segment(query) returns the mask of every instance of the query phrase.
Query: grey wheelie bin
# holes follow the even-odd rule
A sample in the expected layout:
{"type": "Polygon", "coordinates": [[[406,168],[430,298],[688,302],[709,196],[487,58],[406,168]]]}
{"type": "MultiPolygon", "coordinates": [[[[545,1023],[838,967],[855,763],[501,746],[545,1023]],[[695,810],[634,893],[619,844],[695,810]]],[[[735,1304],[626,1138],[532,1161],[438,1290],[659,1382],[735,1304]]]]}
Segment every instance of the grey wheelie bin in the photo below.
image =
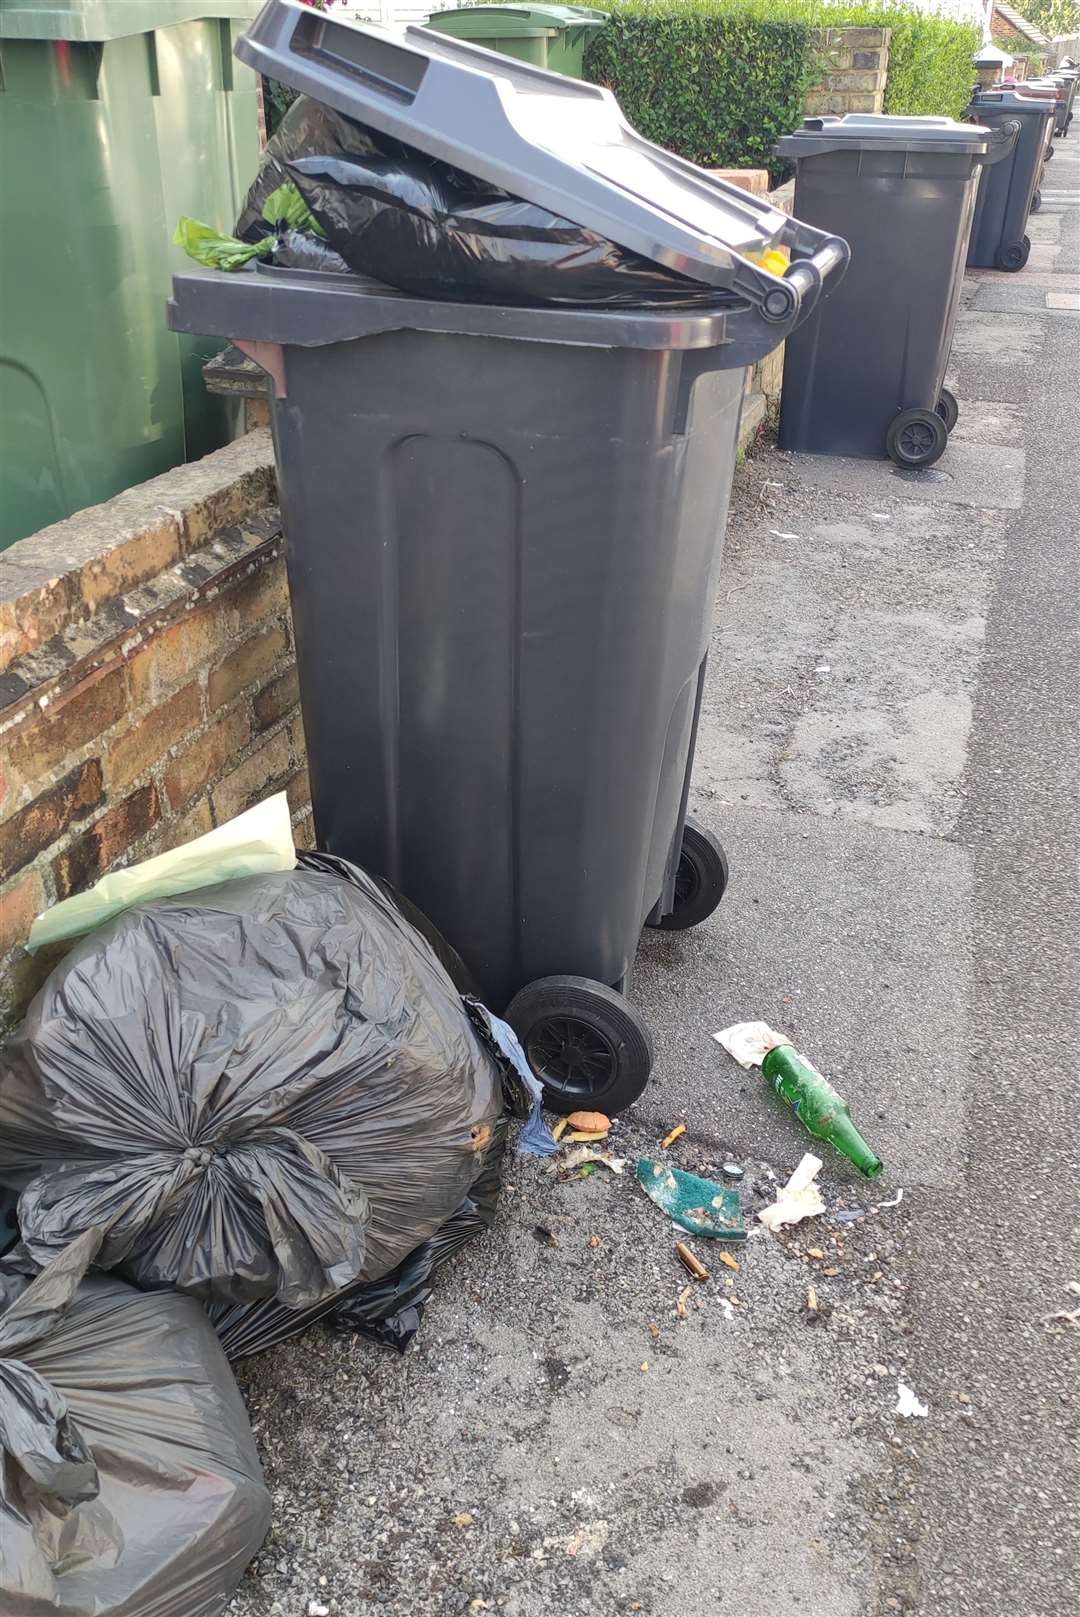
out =
{"type": "Polygon", "coordinates": [[[642,1091],[652,1062],[649,1029],[622,995],[644,923],[679,930],[707,917],[722,895],[727,867],[720,845],[686,818],[688,786],[746,366],[780,343],[846,263],[847,247],[646,142],[627,126],[608,91],[486,53],[424,28],[387,35],[275,0],[237,47],[242,60],[365,123],[703,282],[701,306],[670,308],[527,307],[425,300],[358,277],[278,269],[176,275],[169,319],[174,329],[236,339],[274,378],[272,416],[318,843],[383,875],[427,914],[464,959],[489,1005],[508,1014],[555,1105],[621,1109],[642,1091]],[[784,243],[793,261],[781,279],[744,257],[784,243]]]}
{"type": "Polygon", "coordinates": [[[1042,76],[1034,79],[1023,81],[1023,88],[1028,93],[1041,95],[1053,101],[1055,116],[1055,133],[1060,138],[1065,138],[1068,133],[1072,115],[1072,102],[1076,84],[1063,77],[1042,76]]]}
{"type": "Polygon", "coordinates": [[[795,211],[799,218],[849,240],[853,262],[840,290],[821,305],[786,344],[780,426],[780,445],[788,450],[868,457],[890,456],[901,468],[924,468],[940,458],[958,414],[956,399],[942,386],[949,357],[975,199],[982,167],[1008,155],[1017,131],[990,130],[944,118],[851,114],[806,119],[801,128],[777,142],[777,153],[796,162],[795,211]]]}
{"type": "Polygon", "coordinates": [[[992,128],[1019,125],[1019,131],[1011,156],[987,170],[979,187],[969,242],[967,265],[1013,272],[1022,269],[1028,260],[1031,244],[1026,232],[1028,215],[1033,209],[1044,162],[1045,146],[1054,115],[1050,103],[1024,95],[1021,89],[977,90],[965,114],[976,124],[992,128]]]}

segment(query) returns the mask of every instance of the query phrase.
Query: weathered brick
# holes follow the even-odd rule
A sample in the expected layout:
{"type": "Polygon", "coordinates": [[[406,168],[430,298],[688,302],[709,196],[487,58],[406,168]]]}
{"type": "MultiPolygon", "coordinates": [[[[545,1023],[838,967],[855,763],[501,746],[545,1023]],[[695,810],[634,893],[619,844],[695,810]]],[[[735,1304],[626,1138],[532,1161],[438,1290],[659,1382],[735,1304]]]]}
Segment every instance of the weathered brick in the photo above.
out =
{"type": "Polygon", "coordinates": [[[219,600],[193,609],[169,627],[151,638],[146,645],[133,654],[129,662],[129,676],[133,702],[137,707],[152,701],[159,701],[209,661],[214,660],[226,637],[223,610],[219,600]]]}
{"type": "Polygon", "coordinates": [[[240,752],[250,738],[250,724],[245,712],[237,710],[210,727],[167,765],[164,776],[165,792],[173,810],[178,810],[204,789],[224,767],[228,761],[240,752]]]}
{"type": "Polygon", "coordinates": [[[26,783],[37,784],[67,762],[86,745],[99,737],[122,717],[128,705],[127,674],[122,664],[103,672],[90,676],[22,726],[6,743],[9,768],[26,783]]]}
{"type": "Polygon", "coordinates": [[[296,707],[299,701],[299,687],[297,669],[293,666],[274,679],[254,696],[253,706],[257,728],[265,729],[296,707]]]}
{"type": "Polygon", "coordinates": [[[840,30],[844,44],[853,50],[874,49],[880,50],[885,48],[890,36],[890,30],[886,28],[879,28],[848,26],[840,30]]]}
{"type": "Polygon", "coordinates": [[[83,763],[0,825],[0,882],[5,881],[58,839],[69,826],[85,819],[102,800],[103,792],[101,762],[94,758],[83,763]]]}
{"type": "Polygon", "coordinates": [[[878,75],[874,73],[851,71],[829,72],[825,77],[825,88],[830,92],[853,93],[871,93],[878,88],[878,75]]]}
{"type": "Polygon", "coordinates": [[[286,783],[287,798],[290,811],[294,814],[311,802],[311,791],[308,771],[306,766],[296,772],[286,783]]]}
{"type": "Polygon", "coordinates": [[[294,843],[298,850],[312,850],[316,847],[313,815],[310,808],[300,815],[293,827],[294,843]]]}
{"type": "Polygon", "coordinates": [[[856,69],[878,71],[882,68],[881,53],[877,51],[858,51],[852,53],[852,60],[851,65],[856,69]]]}
{"type": "Polygon", "coordinates": [[[219,825],[279,789],[293,768],[288,734],[284,729],[279,731],[225,777],[212,791],[212,801],[216,820],[219,825]]]}
{"type": "Polygon", "coordinates": [[[32,922],[45,906],[45,890],[38,870],[29,870],[0,893],[0,956],[5,955],[16,946],[25,943],[32,922]]]}
{"type": "Polygon", "coordinates": [[[53,861],[53,870],[58,900],[91,885],[156,824],[161,816],[156,786],[150,784],[142,787],[108,811],[68,849],[53,861]]]}
{"type": "Polygon", "coordinates": [[[709,170],[712,175],[756,195],[765,195],[769,188],[769,175],[766,169],[749,169],[722,168],[709,170]]]}
{"type": "Polygon", "coordinates": [[[237,623],[242,627],[286,614],[289,607],[288,587],[284,559],[280,557],[260,567],[237,584],[226,596],[226,605],[236,616],[237,623]]]}
{"type": "Polygon", "coordinates": [[[201,693],[197,682],[191,682],[162,704],[151,709],[142,719],[113,741],[105,759],[110,788],[124,788],[173,747],[198,724],[201,713],[201,693]]]}
{"type": "Polygon", "coordinates": [[[158,841],[158,849],[163,852],[181,846],[209,832],[213,827],[213,818],[208,798],[201,798],[184,814],[164,825],[158,841]]]}
{"type": "Polygon", "coordinates": [[[155,577],[178,559],[180,553],[178,524],[173,516],[162,514],[160,520],[147,526],[127,540],[119,543],[84,568],[80,580],[80,594],[87,608],[92,611],[103,602],[114,599],[143,582],[155,577]]]}
{"type": "Polygon", "coordinates": [[[213,710],[225,706],[242,691],[254,685],[278,663],[288,649],[285,632],[281,624],[273,624],[262,631],[251,636],[227,656],[210,674],[208,685],[209,706],[213,710]]]}

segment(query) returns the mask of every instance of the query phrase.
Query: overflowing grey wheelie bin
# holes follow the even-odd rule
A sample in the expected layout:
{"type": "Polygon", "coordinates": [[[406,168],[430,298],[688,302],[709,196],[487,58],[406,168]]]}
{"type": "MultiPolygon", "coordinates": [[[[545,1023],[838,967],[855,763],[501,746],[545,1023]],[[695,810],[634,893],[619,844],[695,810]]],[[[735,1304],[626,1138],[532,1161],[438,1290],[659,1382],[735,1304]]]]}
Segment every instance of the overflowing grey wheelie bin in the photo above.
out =
{"type": "Polygon", "coordinates": [[[169,314],[174,329],[237,339],[274,377],[273,422],[316,829],[320,845],[386,877],[431,918],[464,958],[489,1005],[508,1013],[555,1105],[620,1109],[641,1093],[652,1061],[648,1028],[622,995],[643,925],[689,927],[716,907],[727,877],[723,850],[685,811],[746,367],[784,339],[847,261],[847,246],[646,142],[625,124],[610,93],[418,28],[397,37],[274,0],[236,48],[244,62],[387,134],[702,282],[701,305],[676,308],[519,307],[427,300],[358,277],[279,269],[177,275],[169,314]],[[745,258],[783,244],[794,260],[781,279],[745,258]]]}
{"type": "Polygon", "coordinates": [[[852,264],[837,294],[822,303],[786,343],[779,438],[788,450],[869,457],[890,456],[901,468],[927,467],[940,457],[959,412],[956,400],[944,387],[976,193],[982,167],[1008,154],[1017,131],[991,130],[943,118],[852,114],[810,118],[776,145],[777,153],[796,162],[795,213],[804,221],[850,241],[852,264]]]}
{"type": "Polygon", "coordinates": [[[975,124],[997,129],[1018,126],[1018,135],[1009,157],[987,170],[978,191],[968,248],[967,265],[1016,272],[1027,263],[1031,245],[1026,229],[1029,212],[1033,210],[1044,163],[1046,143],[1054,120],[1052,104],[1025,95],[1021,89],[979,89],[975,92],[966,114],[975,124]]]}

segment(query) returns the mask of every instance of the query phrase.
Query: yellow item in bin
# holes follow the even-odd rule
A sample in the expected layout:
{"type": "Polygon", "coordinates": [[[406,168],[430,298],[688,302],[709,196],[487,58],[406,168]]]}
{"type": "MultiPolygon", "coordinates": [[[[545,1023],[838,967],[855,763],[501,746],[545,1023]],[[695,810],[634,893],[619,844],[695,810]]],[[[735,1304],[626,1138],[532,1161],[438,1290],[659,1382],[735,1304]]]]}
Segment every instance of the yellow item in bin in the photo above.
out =
{"type": "Polygon", "coordinates": [[[790,252],[786,249],[773,248],[763,252],[750,253],[746,255],[750,260],[778,277],[783,277],[790,263],[790,252]]]}

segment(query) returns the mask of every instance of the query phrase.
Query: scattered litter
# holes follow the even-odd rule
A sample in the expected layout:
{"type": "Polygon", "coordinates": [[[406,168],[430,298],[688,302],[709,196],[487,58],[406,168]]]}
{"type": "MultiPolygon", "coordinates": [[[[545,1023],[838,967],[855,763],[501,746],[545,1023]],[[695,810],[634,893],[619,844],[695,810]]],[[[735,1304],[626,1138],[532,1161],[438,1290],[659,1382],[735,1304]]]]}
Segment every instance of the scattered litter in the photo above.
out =
{"type": "Polygon", "coordinates": [[[329,1617],[330,1610],[329,1606],[317,1600],[313,1599],[309,1601],[307,1608],[307,1617],[329,1617]]]}
{"type": "Polygon", "coordinates": [[[693,1285],[687,1285],[679,1294],[676,1303],[676,1312],[679,1317],[684,1319],[688,1317],[686,1305],[687,1300],[693,1292],[693,1285]]]}
{"type": "Polygon", "coordinates": [[[455,1514],[451,1519],[452,1523],[455,1528],[464,1529],[474,1524],[475,1518],[471,1512],[463,1511],[455,1514]]]}
{"type": "Polygon", "coordinates": [[[643,1157],[637,1164],[637,1179],[648,1196],[681,1227],[693,1234],[724,1240],[741,1241],[747,1239],[739,1193],[717,1183],[643,1157]]]}
{"type": "Polygon", "coordinates": [[[111,1275],[85,1273],[99,1250],[102,1232],[94,1228],[75,1239],[33,1279],[13,1253],[0,1264],[0,1592],[10,1597],[3,1610],[85,1617],[152,1611],[160,1617],[218,1617],[268,1531],[271,1509],[246,1411],[213,1328],[197,1300],[166,1291],[143,1293],[111,1275]]]}
{"type": "Polygon", "coordinates": [[[904,1383],[898,1380],[897,1387],[898,1397],[895,1412],[897,1416],[908,1418],[924,1418],[928,1416],[929,1410],[929,1405],[921,1402],[913,1390],[904,1383]]]}
{"type": "Polygon", "coordinates": [[[825,1323],[833,1312],[832,1304],[820,1299],[815,1287],[808,1287],[804,1304],[800,1310],[800,1315],[805,1325],[812,1326],[825,1323]]]}
{"type": "Polygon", "coordinates": [[[572,1129],[600,1135],[608,1133],[611,1128],[611,1119],[605,1114],[598,1112],[575,1111],[567,1116],[565,1120],[567,1126],[572,1129]]]}
{"type": "Polygon", "coordinates": [[[648,1373],[649,1367],[648,1361],[643,1361],[640,1366],[641,1373],[648,1373]]]}
{"type": "Polygon", "coordinates": [[[793,541],[799,540],[800,536],[794,533],[784,532],[777,530],[769,530],[771,535],[782,540],[793,541]]]}
{"type": "Polygon", "coordinates": [[[604,1140],[607,1136],[607,1130],[588,1130],[577,1129],[566,1132],[562,1137],[563,1143],[596,1142],[604,1140]]]}
{"type": "Polygon", "coordinates": [[[589,1239],[588,1245],[593,1249],[597,1249],[601,1244],[601,1237],[594,1233],[589,1239]]]}
{"type": "Polygon", "coordinates": [[[664,1138],[661,1143],[661,1149],[667,1149],[679,1139],[682,1135],[686,1133],[686,1127],[685,1123],[680,1123],[669,1132],[664,1138]]]}
{"type": "MultiPolygon", "coordinates": [[[[1073,1327],[1080,1328],[1080,1306],[1070,1310],[1058,1310],[1044,1317],[1043,1322],[1046,1329],[1050,1331],[1057,1332],[1073,1327]]],[[[1080,1282],[1074,1282],[1067,1283],[1065,1289],[1072,1295],[1080,1298],[1080,1282]]]]}
{"type": "Polygon", "coordinates": [[[883,1165],[851,1120],[847,1103],[813,1065],[786,1040],[776,1044],[766,1053],[762,1062],[762,1073],[778,1095],[784,1099],[807,1130],[816,1138],[825,1140],[847,1157],[867,1178],[877,1178],[883,1170],[883,1165]]]}
{"type": "Polygon", "coordinates": [[[609,1153],[597,1150],[589,1145],[583,1145],[560,1156],[551,1163],[558,1171],[568,1173],[584,1165],[599,1164],[604,1166],[614,1173],[621,1174],[625,1171],[628,1159],[613,1156],[609,1153]]]}
{"type": "MultiPolygon", "coordinates": [[[[685,1243],[676,1243],[675,1252],[686,1270],[698,1281],[708,1280],[710,1272],[685,1243]]],[[[735,1262],[728,1258],[727,1254],[720,1253],[722,1260],[726,1262],[735,1262]]]]}
{"type": "Polygon", "coordinates": [[[871,514],[871,520],[878,522],[887,522],[891,520],[890,514],[876,512],[871,514]]]}
{"type": "Polygon", "coordinates": [[[835,1211],[834,1216],[837,1221],[846,1224],[853,1223],[867,1216],[865,1209],[839,1209],[835,1211]]]}
{"type": "Polygon", "coordinates": [[[826,1256],[823,1250],[817,1247],[807,1248],[807,1256],[812,1259],[821,1261],[826,1256]]]}
{"type": "Polygon", "coordinates": [[[729,1268],[734,1271],[739,1271],[742,1267],[732,1254],[722,1251],[718,1254],[720,1262],[729,1268]]]}
{"type": "Polygon", "coordinates": [[[824,1201],[817,1185],[813,1182],[822,1165],[821,1159],[807,1152],[784,1187],[778,1191],[776,1201],[760,1211],[757,1216],[762,1223],[773,1232],[785,1225],[796,1224],[809,1217],[817,1216],[826,1210],[824,1201]]]}
{"type": "Polygon", "coordinates": [[[721,1169],[722,1179],[726,1182],[734,1184],[740,1183],[744,1177],[744,1171],[741,1165],[734,1161],[728,1160],[723,1163],[721,1169]]]}
{"type": "Polygon", "coordinates": [[[729,1321],[734,1320],[735,1316],[734,1308],[731,1300],[725,1297],[720,1297],[718,1300],[719,1306],[724,1318],[729,1321]]]}
{"type": "Polygon", "coordinates": [[[820,674],[827,674],[831,672],[831,665],[824,663],[815,666],[815,673],[820,674]]]}
{"type": "Polygon", "coordinates": [[[559,1142],[568,1126],[568,1119],[564,1117],[558,1120],[554,1126],[552,1133],[554,1141],[559,1142]]]}
{"type": "Polygon", "coordinates": [[[876,1209],[879,1210],[894,1207],[900,1205],[904,1197],[904,1188],[899,1188],[893,1198],[875,1204],[876,1209]]]}
{"type": "Polygon", "coordinates": [[[767,1052],[777,1044],[784,1042],[783,1035],[778,1034],[762,1021],[752,1021],[736,1024],[714,1033],[713,1037],[743,1068],[760,1067],[767,1052]]]}
{"type": "Polygon", "coordinates": [[[658,1340],[661,1334],[659,1326],[654,1322],[649,1322],[648,1329],[653,1340],[658,1340]]]}

